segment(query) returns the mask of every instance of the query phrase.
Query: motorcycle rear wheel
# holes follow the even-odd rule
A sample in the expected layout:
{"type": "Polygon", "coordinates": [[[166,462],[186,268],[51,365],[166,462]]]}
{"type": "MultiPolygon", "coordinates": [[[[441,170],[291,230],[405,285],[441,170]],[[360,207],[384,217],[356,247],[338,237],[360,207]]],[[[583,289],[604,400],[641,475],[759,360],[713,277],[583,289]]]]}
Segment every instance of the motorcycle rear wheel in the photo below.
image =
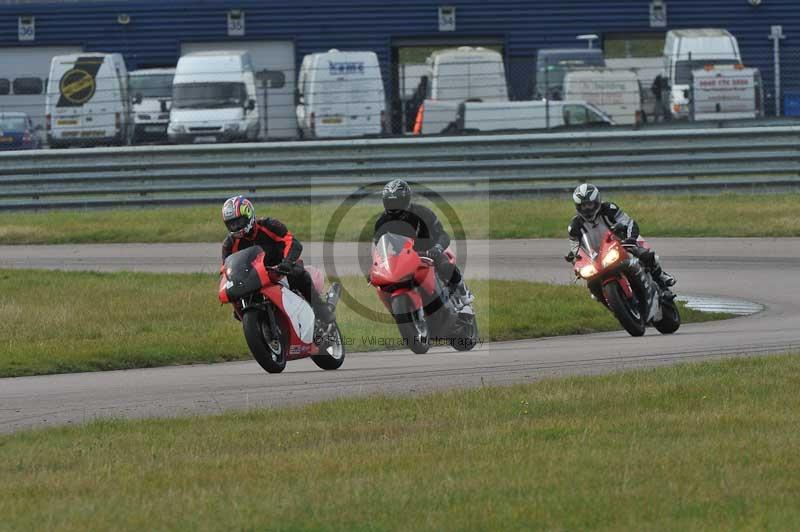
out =
{"type": "Polygon", "coordinates": [[[427,321],[424,316],[420,316],[414,311],[410,301],[407,297],[401,296],[392,300],[391,304],[392,312],[403,340],[404,344],[408,346],[415,354],[426,354],[430,347],[430,333],[427,321]]]}
{"type": "Polygon", "coordinates": [[[634,308],[629,300],[625,296],[621,286],[616,282],[611,282],[603,285],[603,294],[611,309],[615,316],[626,331],[632,336],[636,337],[644,335],[646,327],[638,309],[634,308]]]}
{"type": "Polygon", "coordinates": [[[654,326],[661,334],[671,334],[677,331],[681,324],[681,320],[679,312],[674,300],[672,301],[662,301],[661,306],[662,318],[659,322],[654,322],[654,326]]]}
{"type": "Polygon", "coordinates": [[[251,310],[244,313],[242,320],[243,329],[246,341],[251,352],[255,359],[262,368],[269,373],[281,373],[286,367],[288,349],[286,343],[286,339],[282,336],[277,339],[272,339],[270,328],[264,313],[256,310],[251,310]]]}
{"type": "Polygon", "coordinates": [[[337,323],[333,323],[333,342],[327,341],[321,346],[320,354],[311,356],[314,363],[323,370],[334,370],[339,368],[343,364],[345,357],[345,345],[342,339],[340,330],[337,323]],[[327,347],[331,349],[330,353],[321,350],[327,347]]]}

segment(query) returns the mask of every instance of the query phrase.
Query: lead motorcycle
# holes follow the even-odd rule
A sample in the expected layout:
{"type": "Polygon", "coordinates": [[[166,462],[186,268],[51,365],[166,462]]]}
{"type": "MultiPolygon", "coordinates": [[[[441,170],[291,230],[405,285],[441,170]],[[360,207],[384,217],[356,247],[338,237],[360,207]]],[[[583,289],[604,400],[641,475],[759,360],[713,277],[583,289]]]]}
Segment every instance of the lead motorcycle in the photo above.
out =
{"type": "MultiPolygon", "coordinates": [[[[452,294],[436,273],[433,260],[414,249],[414,239],[388,232],[380,238],[373,248],[373,259],[368,282],[376,288],[378,296],[394,318],[404,342],[414,353],[421,354],[428,352],[432,341],[439,339],[447,341],[455,350],[470,351],[478,343],[478,329],[473,307],[469,304],[464,304],[452,294]]],[[[456,258],[449,249],[444,252],[453,265],[456,258]]]]}
{"type": "Polygon", "coordinates": [[[644,240],[640,239],[637,246],[625,246],[613,230],[600,224],[593,228],[583,228],[579,252],[574,263],[574,272],[577,277],[585,280],[594,297],[602,302],[615,316],[620,323],[631,336],[642,336],[645,332],[646,326],[651,325],[664,335],[674,333],[681,325],[680,315],[671,291],[661,288],[653,279],[650,273],[641,263],[639,258],[644,253],[652,253],[644,240]]]}
{"type": "MultiPolygon", "coordinates": [[[[285,277],[274,268],[264,265],[265,252],[257,245],[232,254],[224,261],[218,295],[220,302],[234,304],[240,314],[244,335],[251,353],[262,368],[269,373],[281,373],[285,368],[287,361],[310,357],[317,366],[326,370],[338,369],[345,360],[345,348],[338,325],[335,321],[325,326],[316,320],[312,307],[301,295],[291,290],[285,277]]],[[[326,296],[328,305],[334,310],[339,298],[341,288],[338,283],[333,283],[326,296]]],[[[321,271],[307,266],[316,290],[321,292],[323,280],[321,271]]]]}

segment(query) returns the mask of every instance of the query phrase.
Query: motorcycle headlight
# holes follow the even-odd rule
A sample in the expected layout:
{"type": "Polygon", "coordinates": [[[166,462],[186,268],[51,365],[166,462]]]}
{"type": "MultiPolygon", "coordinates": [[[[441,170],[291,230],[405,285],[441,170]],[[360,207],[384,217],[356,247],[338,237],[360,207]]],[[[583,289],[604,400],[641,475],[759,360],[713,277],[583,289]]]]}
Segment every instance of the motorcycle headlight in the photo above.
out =
{"type": "Polygon", "coordinates": [[[581,277],[587,279],[597,274],[597,270],[595,266],[590,264],[582,267],[579,271],[581,277]]]}
{"type": "Polygon", "coordinates": [[[603,257],[602,262],[603,267],[607,267],[614,263],[619,259],[620,255],[618,248],[611,248],[607,254],[603,257]]]}

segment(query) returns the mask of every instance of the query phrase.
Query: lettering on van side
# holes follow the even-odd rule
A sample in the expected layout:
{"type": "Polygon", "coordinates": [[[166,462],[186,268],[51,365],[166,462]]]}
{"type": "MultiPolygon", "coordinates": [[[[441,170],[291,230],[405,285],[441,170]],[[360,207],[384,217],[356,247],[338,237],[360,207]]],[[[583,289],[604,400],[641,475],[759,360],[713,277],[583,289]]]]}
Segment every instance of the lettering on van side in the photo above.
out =
{"type": "Polygon", "coordinates": [[[60,80],[59,85],[60,96],[56,107],[76,107],[81,106],[90,100],[96,92],[96,77],[104,59],[95,57],[80,57],[75,63],[73,68],[64,73],[60,80]]]}
{"type": "Polygon", "coordinates": [[[363,62],[340,62],[328,61],[329,71],[330,75],[362,74],[364,74],[365,68],[363,62]]]}

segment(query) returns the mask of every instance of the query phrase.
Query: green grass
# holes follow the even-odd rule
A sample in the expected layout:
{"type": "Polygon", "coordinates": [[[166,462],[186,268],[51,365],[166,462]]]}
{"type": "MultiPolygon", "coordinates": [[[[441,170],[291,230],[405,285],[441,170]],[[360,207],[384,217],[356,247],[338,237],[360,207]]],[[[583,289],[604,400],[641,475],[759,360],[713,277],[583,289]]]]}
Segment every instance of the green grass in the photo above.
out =
{"type": "MultiPolygon", "coordinates": [[[[217,205],[204,207],[32,212],[4,216],[0,224],[0,244],[207,242],[220,241],[226,236],[217,205]]],[[[797,213],[800,194],[760,195],[663,195],[620,195],[612,198],[637,220],[645,236],[701,237],[800,237],[800,218],[797,213]]],[[[452,235],[465,235],[471,239],[536,238],[565,238],[567,225],[574,213],[570,197],[554,199],[460,201],[452,204],[452,216],[443,215],[442,219],[452,235]]],[[[261,204],[256,205],[257,214],[279,217],[303,241],[321,241],[327,236],[340,241],[366,240],[370,238],[374,221],[381,207],[375,203],[359,203],[331,224],[339,203],[307,204],[261,204]]]]}
{"type": "MultiPolygon", "coordinates": [[[[217,276],[203,274],[92,273],[16,270],[0,270],[0,377],[159,366],[177,364],[218,362],[251,358],[240,327],[233,319],[230,306],[221,306],[217,299],[217,276]]],[[[620,328],[615,320],[580,287],[505,281],[476,281],[470,284],[476,294],[481,336],[484,341],[593,332],[620,328]]],[[[348,351],[385,350],[385,340],[397,343],[398,333],[394,324],[369,321],[354,312],[344,298],[338,312],[341,329],[350,342],[348,351]]],[[[376,294],[360,277],[343,279],[349,295],[372,310],[381,310],[376,294]]],[[[691,321],[714,319],[723,316],[684,311],[684,319],[691,321]]]]}
{"type": "Polygon", "coordinates": [[[604,376],[546,380],[532,384],[441,393],[416,397],[345,399],[302,407],[183,419],[94,422],[88,425],[0,436],[0,527],[9,529],[108,530],[784,530],[796,530],[800,519],[800,358],[796,355],[685,365],[604,376]]]}

